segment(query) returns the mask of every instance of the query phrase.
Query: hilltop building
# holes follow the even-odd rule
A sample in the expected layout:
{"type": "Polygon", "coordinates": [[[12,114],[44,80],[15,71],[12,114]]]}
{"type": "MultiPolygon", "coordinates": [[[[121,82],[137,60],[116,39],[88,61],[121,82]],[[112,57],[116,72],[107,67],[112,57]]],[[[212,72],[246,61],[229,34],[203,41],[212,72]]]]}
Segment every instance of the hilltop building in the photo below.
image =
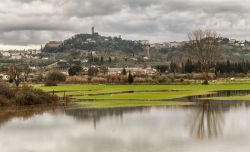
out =
{"type": "Polygon", "coordinates": [[[52,48],[57,48],[64,43],[61,41],[49,41],[45,46],[45,47],[52,48]]]}
{"type": "Polygon", "coordinates": [[[100,33],[96,32],[95,31],[95,27],[93,25],[92,30],[92,35],[98,35],[100,33]]]}

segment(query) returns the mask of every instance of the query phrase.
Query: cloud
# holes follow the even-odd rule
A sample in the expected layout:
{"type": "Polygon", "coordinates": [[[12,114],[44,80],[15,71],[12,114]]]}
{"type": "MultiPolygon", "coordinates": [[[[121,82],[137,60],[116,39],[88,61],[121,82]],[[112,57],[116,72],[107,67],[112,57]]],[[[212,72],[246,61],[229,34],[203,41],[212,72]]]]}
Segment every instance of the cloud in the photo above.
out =
{"type": "Polygon", "coordinates": [[[121,34],[124,38],[131,39],[147,39],[159,42],[164,41],[185,40],[189,31],[199,28],[214,30],[224,36],[232,37],[240,39],[250,39],[247,31],[250,30],[250,4],[245,0],[234,1],[232,0],[104,0],[24,0],[6,0],[0,4],[0,32],[1,36],[0,40],[0,44],[11,45],[34,45],[43,44],[50,40],[62,40],[68,38],[68,36],[78,33],[85,33],[89,32],[91,26],[95,26],[100,33],[113,35],[117,35],[121,34]]]}

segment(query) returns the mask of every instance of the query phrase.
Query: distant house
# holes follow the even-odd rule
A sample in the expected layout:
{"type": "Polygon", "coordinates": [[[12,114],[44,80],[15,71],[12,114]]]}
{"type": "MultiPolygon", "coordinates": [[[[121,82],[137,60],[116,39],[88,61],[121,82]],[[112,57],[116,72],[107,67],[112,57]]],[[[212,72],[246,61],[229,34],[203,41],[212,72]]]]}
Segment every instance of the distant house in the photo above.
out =
{"type": "Polygon", "coordinates": [[[63,42],[61,41],[49,41],[45,46],[45,47],[50,48],[58,48],[59,46],[63,44],[63,42]]]}
{"type": "Polygon", "coordinates": [[[48,65],[48,69],[50,70],[54,70],[65,73],[67,75],[69,74],[67,73],[69,68],[70,68],[70,64],[66,62],[68,61],[61,60],[52,64],[48,65]]]}
{"type": "MultiPolygon", "coordinates": [[[[139,75],[151,75],[157,72],[157,70],[152,68],[126,68],[124,69],[128,72],[129,70],[132,74],[139,75]]],[[[108,74],[110,75],[114,75],[119,74],[117,75],[121,74],[124,68],[108,68],[108,74]]]]}
{"type": "Polygon", "coordinates": [[[170,49],[171,48],[178,48],[183,46],[185,44],[181,42],[169,42],[170,49]]]}
{"type": "Polygon", "coordinates": [[[152,48],[154,48],[159,49],[164,48],[164,44],[160,43],[154,43],[149,46],[152,48]]]}
{"type": "Polygon", "coordinates": [[[234,44],[238,41],[235,39],[230,39],[229,41],[229,45],[236,45],[234,44]]]}
{"type": "Polygon", "coordinates": [[[136,42],[134,43],[145,45],[149,45],[150,44],[149,40],[137,40],[133,42],[136,42]]]}
{"type": "Polygon", "coordinates": [[[48,60],[50,58],[47,57],[43,57],[42,60],[48,60]]]}
{"type": "Polygon", "coordinates": [[[88,63],[90,61],[88,59],[84,59],[83,58],[82,63],[88,63]]]}
{"type": "Polygon", "coordinates": [[[1,51],[1,54],[5,57],[10,57],[11,56],[10,51],[1,51]]]}
{"type": "Polygon", "coordinates": [[[13,52],[15,51],[11,52],[10,59],[17,60],[22,59],[22,54],[19,52],[17,51],[13,52]]]}

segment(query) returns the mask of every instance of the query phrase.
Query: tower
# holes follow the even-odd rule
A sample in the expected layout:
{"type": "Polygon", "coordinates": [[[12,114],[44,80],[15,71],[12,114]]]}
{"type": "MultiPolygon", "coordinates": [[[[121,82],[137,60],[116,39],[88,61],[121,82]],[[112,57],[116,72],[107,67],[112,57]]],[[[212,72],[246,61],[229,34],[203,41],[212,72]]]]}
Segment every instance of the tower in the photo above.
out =
{"type": "Polygon", "coordinates": [[[95,29],[93,25],[92,30],[92,35],[96,34],[95,33],[95,29]]]}
{"type": "Polygon", "coordinates": [[[150,47],[151,46],[147,45],[145,46],[144,47],[144,53],[145,57],[148,57],[149,59],[150,55],[150,47]]]}

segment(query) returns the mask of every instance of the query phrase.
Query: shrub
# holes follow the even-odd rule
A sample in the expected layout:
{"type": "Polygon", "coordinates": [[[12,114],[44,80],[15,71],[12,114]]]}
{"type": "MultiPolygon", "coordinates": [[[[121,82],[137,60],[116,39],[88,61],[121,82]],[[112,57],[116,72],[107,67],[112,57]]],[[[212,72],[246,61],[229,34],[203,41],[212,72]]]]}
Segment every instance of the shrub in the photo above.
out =
{"type": "Polygon", "coordinates": [[[12,100],[10,100],[4,96],[2,95],[0,95],[0,107],[3,106],[8,106],[12,104],[11,101],[12,100]]]}
{"type": "Polygon", "coordinates": [[[76,75],[82,71],[84,69],[82,67],[78,66],[72,66],[68,71],[69,75],[72,76],[76,75]]]}
{"type": "Polygon", "coordinates": [[[49,73],[48,73],[47,77],[47,81],[51,81],[62,82],[66,81],[66,75],[60,72],[54,71],[49,73]]]}
{"type": "Polygon", "coordinates": [[[33,87],[25,86],[22,87],[17,89],[18,88],[12,88],[4,84],[0,84],[0,107],[3,106],[7,106],[14,105],[14,104],[22,106],[23,105],[28,105],[47,104],[53,104],[57,103],[58,100],[59,102],[59,98],[43,91],[38,89],[34,89],[33,87]]]}
{"type": "Polygon", "coordinates": [[[7,98],[11,98],[15,96],[15,95],[14,91],[7,85],[2,83],[0,85],[0,95],[2,95],[6,97],[7,98]]]}
{"type": "Polygon", "coordinates": [[[209,84],[208,80],[205,80],[201,83],[204,85],[208,85],[209,84]]]}
{"type": "Polygon", "coordinates": [[[145,78],[137,77],[134,79],[135,84],[136,83],[145,83],[146,81],[146,79],[145,78]]]}
{"type": "Polygon", "coordinates": [[[128,79],[126,75],[110,75],[107,77],[107,81],[111,83],[127,83],[128,81],[128,79]]]}
{"type": "Polygon", "coordinates": [[[18,105],[29,105],[46,104],[52,104],[57,102],[58,98],[40,90],[32,88],[33,87],[23,87],[17,91],[15,98],[15,103],[18,105]]]}
{"type": "Polygon", "coordinates": [[[88,83],[88,79],[86,77],[78,76],[70,76],[72,77],[68,77],[66,80],[66,83],[77,83],[75,84],[80,83],[88,83]]]}
{"type": "Polygon", "coordinates": [[[39,82],[43,82],[43,75],[40,74],[36,76],[32,79],[32,82],[39,83],[39,82]]]}
{"type": "Polygon", "coordinates": [[[47,80],[44,85],[47,86],[57,86],[57,82],[53,81],[49,81],[47,80]]]}
{"type": "Polygon", "coordinates": [[[106,83],[108,81],[104,78],[100,77],[93,77],[91,80],[92,83],[106,83]]]}

